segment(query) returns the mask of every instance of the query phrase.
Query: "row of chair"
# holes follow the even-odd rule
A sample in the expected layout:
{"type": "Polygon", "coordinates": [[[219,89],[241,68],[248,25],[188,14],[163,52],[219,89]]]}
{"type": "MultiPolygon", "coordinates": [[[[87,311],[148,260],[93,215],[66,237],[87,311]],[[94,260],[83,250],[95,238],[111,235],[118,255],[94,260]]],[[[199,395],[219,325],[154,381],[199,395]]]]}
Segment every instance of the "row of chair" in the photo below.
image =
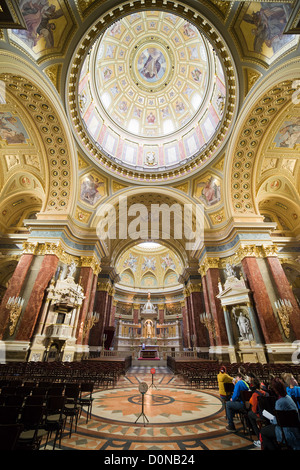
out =
{"type": "MultiPolygon", "coordinates": [[[[70,422],[69,436],[71,436],[75,420],[75,432],[77,428],[78,419],[81,415],[83,409],[86,408],[86,421],[91,418],[92,412],[94,382],[88,382],[80,384],[56,384],[56,386],[52,384],[47,387],[37,386],[33,386],[30,391],[26,385],[17,387],[8,386],[2,388],[0,398],[0,426],[13,434],[20,432],[16,443],[12,438],[7,445],[12,444],[34,450],[38,449],[42,438],[46,435],[46,446],[50,435],[55,430],[54,449],[58,438],[60,444],[62,434],[65,429],[65,425],[68,418],[70,422]],[[5,426],[10,426],[13,428],[9,430],[5,426]],[[24,390],[27,393],[20,393],[24,390]]],[[[6,440],[4,440],[1,446],[5,445],[6,440]]]]}
{"type": "MultiPolygon", "coordinates": [[[[220,364],[213,362],[185,362],[185,361],[177,364],[176,369],[177,373],[182,377],[185,383],[192,387],[201,388],[210,388],[217,389],[218,387],[217,377],[220,368],[220,364]]],[[[271,364],[249,363],[238,363],[234,364],[226,364],[228,375],[235,376],[239,368],[243,367],[247,374],[253,374],[260,377],[262,381],[268,381],[271,375],[280,375],[283,373],[292,373],[295,378],[299,380],[300,378],[300,366],[292,364],[271,364]]]]}
{"type": "Polygon", "coordinates": [[[93,380],[97,385],[101,386],[103,382],[115,383],[120,376],[125,373],[123,363],[118,361],[102,362],[81,361],[67,362],[15,362],[4,364],[0,364],[0,378],[11,380],[37,380],[68,381],[79,382],[93,380]]]}
{"type": "MultiPolygon", "coordinates": [[[[289,449],[289,445],[286,437],[285,430],[286,427],[295,427],[300,429],[300,418],[298,410],[276,410],[275,407],[277,397],[270,395],[266,396],[258,396],[258,405],[261,410],[265,410],[274,416],[275,416],[278,424],[281,428],[282,432],[282,441],[278,444],[284,449],[289,449]]],[[[244,405],[242,409],[238,413],[239,418],[242,425],[244,434],[248,434],[251,440],[254,433],[248,417],[248,411],[250,410],[250,406],[249,402],[253,392],[252,390],[241,391],[241,399],[244,405]]],[[[227,396],[227,400],[229,400],[233,392],[234,386],[232,383],[225,383],[224,385],[227,396]]],[[[259,430],[264,426],[269,424],[269,420],[261,416],[256,419],[259,430]]],[[[300,397],[292,397],[299,410],[300,406],[300,397]]]]}

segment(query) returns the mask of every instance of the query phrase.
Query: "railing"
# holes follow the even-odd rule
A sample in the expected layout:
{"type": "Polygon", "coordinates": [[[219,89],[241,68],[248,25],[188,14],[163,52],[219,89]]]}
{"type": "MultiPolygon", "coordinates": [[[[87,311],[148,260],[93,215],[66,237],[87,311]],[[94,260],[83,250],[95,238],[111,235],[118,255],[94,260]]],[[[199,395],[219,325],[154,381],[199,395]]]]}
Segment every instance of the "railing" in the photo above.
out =
{"type": "Polygon", "coordinates": [[[129,351],[121,351],[107,350],[103,350],[105,351],[101,351],[100,355],[103,357],[117,357],[122,358],[127,357],[131,355],[131,352],[129,351]]]}
{"type": "Polygon", "coordinates": [[[60,324],[52,324],[47,327],[46,332],[46,336],[49,337],[62,338],[60,337],[66,338],[70,338],[72,335],[72,327],[68,325],[60,324]]]}

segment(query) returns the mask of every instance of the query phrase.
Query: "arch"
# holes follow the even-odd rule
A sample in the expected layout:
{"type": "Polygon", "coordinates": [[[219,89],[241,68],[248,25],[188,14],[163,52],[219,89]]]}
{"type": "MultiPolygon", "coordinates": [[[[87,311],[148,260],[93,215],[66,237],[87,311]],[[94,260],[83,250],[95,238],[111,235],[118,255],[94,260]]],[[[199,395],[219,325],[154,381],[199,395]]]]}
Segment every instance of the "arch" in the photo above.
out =
{"type": "Polygon", "coordinates": [[[163,282],[163,286],[166,287],[171,287],[176,284],[178,284],[178,277],[177,273],[173,270],[172,269],[168,269],[164,276],[163,282]]]}
{"type": "Polygon", "coordinates": [[[255,87],[247,97],[235,129],[230,138],[227,151],[228,157],[225,164],[225,173],[224,198],[228,213],[234,216],[256,217],[257,221],[261,221],[255,197],[255,177],[260,154],[264,140],[269,133],[274,119],[282,109],[291,103],[293,92],[293,82],[299,78],[300,74],[297,60],[294,59],[287,64],[281,65],[271,74],[261,80],[259,88],[255,87]]]}
{"type": "Polygon", "coordinates": [[[129,285],[130,287],[134,287],[136,282],[135,283],[135,278],[134,274],[131,269],[128,268],[126,269],[120,273],[119,272],[120,279],[119,283],[123,285],[129,285]]]}
{"type": "Polygon", "coordinates": [[[116,264],[121,254],[127,249],[144,240],[149,240],[156,241],[172,249],[181,261],[183,265],[187,265],[189,261],[196,253],[191,250],[185,250],[188,242],[186,236],[189,228],[184,217],[185,209],[187,215],[189,207],[193,212],[193,218],[192,222],[193,228],[197,234],[195,226],[197,216],[199,220],[199,230],[200,236],[199,243],[203,242],[204,232],[204,228],[208,228],[207,216],[204,211],[203,205],[197,202],[189,196],[174,188],[164,187],[152,187],[148,188],[142,187],[129,187],[107,198],[100,208],[102,212],[96,211],[91,221],[91,227],[97,230],[97,226],[106,209],[112,209],[113,216],[110,221],[112,225],[116,223],[116,230],[112,235],[116,238],[107,240],[107,249],[111,257],[111,263],[116,264]],[[155,217],[154,205],[161,207],[165,203],[167,210],[171,212],[171,217],[175,214],[172,211],[173,208],[182,221],[182,238],[176,238],[176,233],[171,219],[170,227],[170,233],[164,232],[161,224],[159,228],[161,229],[158,238],[153,238],[150,230],[152,222],[148,224],[148,231],[142,234],[144,239],[136,239],[129,237],[119,238],[121,223],[126,229],[127,236],[128,220],[121,219],[120,215],[124,216],[124,211],[128,211],[128,208],[132,208],[134,204],[137,204],[136,208],[138,209],[139,205],[144,209],[147,216],[155,217]]]}
{"type": "MultiPolygon", "coordinates": [[[[83,38],[75,47],[74,53],[68,71],[67,95],[71,103],[66,103],[67,111],[73,124],[77,141],[82,150],[88,153],[94,163],[104,167],[108,173],[115,174],[125,180],[129,181],[133,184],[162,184],[166,181],[179,180],[186,178],[208,164],[212,159],[225,145],[232,127],[235,121],[237,110],[237,99],[239,88],[238,76],[235,64],[230,51],[223,36],[213,23],[188,4],[179,4],[172,1],[159,4],[145,4],[142,0],[138,0],[133,4],[127,1],[101,16],[96,17],[87,30],[83,38]],[[200,149],[196,155],[186,158],[182,163],[182,167],[175,166],[168,169],[164,168],[160,171],[140,171],[139,167],[135,168],[129,168],[120,164],[117,158],[112,159],[89,139],[86,127],[80,116],[77,93],[81,66],[96,38],[108,28],[125,16],[134,12],[145,11],[145,8],[151,10],[155,9],[172,13],[186,19],[202,32],[212,45],[214,52],[218,57],[224,67],[225,80],[230,86],[230,94],[225,104],[222,122],[219,126],[216,134],[209,144],[200,149]]],[[[230,42],[232,39],[220,21],[221,32],[226,35],[230,42]]],[[[208,8],[205,13],[210,13],[208,8]]]]}
{"type": "Polygon", "coordinates": [[[49,174],[49,180],[45,189],[47,196],[41,212],[48,213],[58,212],[62,214],[71,214],[75,209],[77,180],[74,176],[77,172],[77,161],[75,157],[77,154],[72,134],[68,124],[66,115],[57,94],[45,79],[45,76],[40,74],[37,69],[17,56],[7,51],[0,51],[0,57],[2,68],[5,72],[0,74],[1,81],[5,83],[8,90],[20,104],[31,120],[32,126],[40,136],[41,152],[49,174]],[[55,195],[51,194],[51,188],[56,188],[55,195]],[[30,110],[30,116],[27,111],[30,110]]]}

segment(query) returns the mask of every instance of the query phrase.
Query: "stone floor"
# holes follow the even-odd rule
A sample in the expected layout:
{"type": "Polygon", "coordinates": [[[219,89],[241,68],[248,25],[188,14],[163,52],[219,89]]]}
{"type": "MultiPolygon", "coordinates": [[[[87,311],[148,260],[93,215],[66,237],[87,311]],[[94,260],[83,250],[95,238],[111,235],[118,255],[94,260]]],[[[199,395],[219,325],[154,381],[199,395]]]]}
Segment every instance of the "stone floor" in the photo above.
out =
{"type": "MultiPolygon", "coordinates": [[[[225,430],[226,422],[224,408],[216,390],[202,390],[188,387],[182,380],[165,367],[156,367],[156,373],[152,375],[149,367],[141,366],[131,368],[118,382],[114,388],[95,390],[92,413],[92,417],[87,421],[85,412],[79,419],[77,430],[70,437],[67,433],[63,436],[61,450],[146,451],[152,450],[163,451],[234,450],[256,449],[248,436],[244,434],[240,422],[236,421],[237,433],[232,433],[225,430]],[[148,386],[147,392],[142,395],[139,390],[140,382],[145,382],[148,386]]],[[[51,441],[47,447],[51,449],[51,441]]]]}

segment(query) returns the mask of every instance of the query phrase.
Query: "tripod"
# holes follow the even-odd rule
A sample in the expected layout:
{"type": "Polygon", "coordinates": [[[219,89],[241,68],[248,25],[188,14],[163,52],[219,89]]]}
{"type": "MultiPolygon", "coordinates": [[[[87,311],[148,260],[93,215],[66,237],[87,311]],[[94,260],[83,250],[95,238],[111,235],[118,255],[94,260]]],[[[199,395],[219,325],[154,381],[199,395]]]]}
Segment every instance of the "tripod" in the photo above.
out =
{"type": "Polygon", "coordinates": [[[144,412],[144,395],[146,394],[142,393],[142,410],[140,414],[136,420],[135,423],[138,421],[141,416],[143,417],[144,425],[145,427],[145,419],[149,424],[149,421],[144,412]]]}
{"type": "Polygon", "coordinates": [[[149,385],[149,390],[152,386],[152,388],[156,388],[157,389],[156,385],[154,383],[154,375],[152,372],[152,382],[150,386],[149,385]]]}

